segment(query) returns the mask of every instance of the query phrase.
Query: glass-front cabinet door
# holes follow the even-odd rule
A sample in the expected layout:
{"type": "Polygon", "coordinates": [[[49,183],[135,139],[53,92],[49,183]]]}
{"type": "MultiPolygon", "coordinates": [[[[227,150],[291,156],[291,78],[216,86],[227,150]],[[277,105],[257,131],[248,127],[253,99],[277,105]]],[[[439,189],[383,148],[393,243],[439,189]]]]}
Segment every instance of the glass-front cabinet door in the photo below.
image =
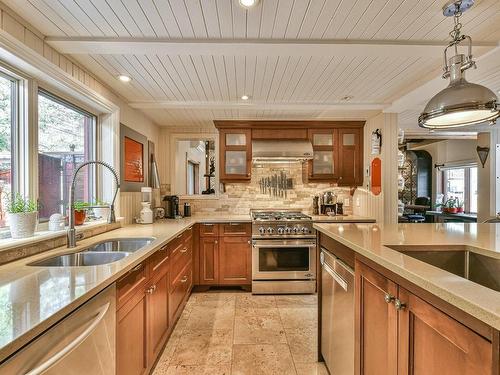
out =
{"type": "Polygon", "coordinates": [[[337,178],[337,162],[338,156],[337,135],[337,129],[310,129],[308,135],[313,147],[313,158],[309,163],[309,179],[325,180],[337,178]]]}
{"type": "Polygon", "coordinates": [[[251,130],[243,129],[239,130],[239,129],[230,130],[222,129],[220,132],[220,137],[221,181],[242,180],[249,180],[251,177],[251,130]]]}

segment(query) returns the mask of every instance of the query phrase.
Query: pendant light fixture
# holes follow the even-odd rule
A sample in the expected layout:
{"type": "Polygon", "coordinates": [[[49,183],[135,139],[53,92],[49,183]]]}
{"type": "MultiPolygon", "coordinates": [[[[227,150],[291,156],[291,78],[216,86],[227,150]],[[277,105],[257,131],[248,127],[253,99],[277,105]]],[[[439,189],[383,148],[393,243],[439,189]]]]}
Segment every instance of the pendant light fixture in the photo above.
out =
{"type": "Polygon", "coordinates": [[[465,71],[471,68],[477,68],[472,55],[472,41],[469,35],[461,35],[461,29],[460,16],[474,5],[474,0],[464,0],[458,1],[454,0],[447,3],[443,8],[443,14],[448,17],[454,17],[454,27],[450,34],[452,39],[444,51],[444,65],[442,79],[451,79],[448,87],[436,94],[427,104],[418,121],[420,127],[431,129],[444,129],[479,124],[488,122],[493,125],[500,116],[500,106],[497,101],[497,97],[493,91],[481,85],[470,83],[465,79],[465,71]],[[468,55],[458,53],[458,46],[465,41],[468,45],[468,55]],[[455,55],[448,59],[447,54],[449,48],[454,48],[455,55]]]}

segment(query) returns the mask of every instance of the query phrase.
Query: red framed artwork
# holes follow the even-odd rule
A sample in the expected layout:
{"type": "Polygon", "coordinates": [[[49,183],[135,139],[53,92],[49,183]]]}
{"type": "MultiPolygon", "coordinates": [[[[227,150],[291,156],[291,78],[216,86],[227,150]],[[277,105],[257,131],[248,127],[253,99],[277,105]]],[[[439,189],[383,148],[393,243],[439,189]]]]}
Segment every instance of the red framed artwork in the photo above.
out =
{"type": "Polygon", "coordinates": [[[141,183],[145,181],[144,170],[144,145],[140,142],[125,136],[124,139],[124,180],[128,182],[137,182],[141,183]]]}

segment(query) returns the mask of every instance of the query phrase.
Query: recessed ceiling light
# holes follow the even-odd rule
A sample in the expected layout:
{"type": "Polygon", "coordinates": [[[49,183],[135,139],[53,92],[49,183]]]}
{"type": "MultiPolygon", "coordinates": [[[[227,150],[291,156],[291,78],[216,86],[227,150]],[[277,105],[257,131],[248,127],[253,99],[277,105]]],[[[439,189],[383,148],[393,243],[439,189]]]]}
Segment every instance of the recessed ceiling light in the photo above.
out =
{"type": "Polygon", "coordinates": [[[118,78],[120,81],[125,82],[130,82],[131,80],[131,78],[129,76],[125,75],[119,75],[118,78]]]}
{"type": "Polygon", "coordinates": [[[245,95],[241,96],[241,99],[247,101],[245,100],[249,100],[249,96],[248,95],[245,95]]]}
{"type": "Polygon", "coordinates": [[[255,6],[260,1],[258,0],[239,0],[239,3],[242,7],[247,8],[251,8],[255,6]]]}

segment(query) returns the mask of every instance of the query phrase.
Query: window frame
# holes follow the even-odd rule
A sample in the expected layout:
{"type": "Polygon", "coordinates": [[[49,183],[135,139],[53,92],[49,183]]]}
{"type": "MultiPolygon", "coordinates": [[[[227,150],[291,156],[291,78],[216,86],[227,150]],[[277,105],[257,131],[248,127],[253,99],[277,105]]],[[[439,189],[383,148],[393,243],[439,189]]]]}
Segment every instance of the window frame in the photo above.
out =
{"type": "MultiPolygon", "coordinates": [[[[90,125],[89,136],[93,141],[91,144],[87,145],[88,149],[84,151],[89,155],[89,160],[97,160],[99,125],[99,116],[76,104],[72,101],[61,95],[53,93],[55,90],[48,89],[39,85],[35,91],[36,101],[36,105],[34,106],[36,113],[36,147],[34,147],[36,156],[36,164],[38,169],[39,141],[39,97],[42,96],[58,104],[66,107],[72,110],[92,119],[92,124],[90,125]]],[[[89,177],[89,196],[93,198],[97,197],[99,192],[99,174],[94,166],[89,166],[90,170],[89,177]]],[[[39,201],[39,171],[37,171],[37,178],[32,181],[31,184],[36,186],[36,200],[39,201]]],[[[48,219],[39,217],[39,222],[42,223],[48,222],[48,219]]]]}
{"type": "Polygon", "coordinates": [[[458,165],[440,170],[441,191],[444,196],[444,202],[449,198],[447,194],[447,186],[446,188],[448,178],[446,173],[450,170],[463,169],[464,171],[464,213],[473,214],[477,214],[477,212],[471,212],[470,210],[471,204],[470,200],[471,194],[470,196],[471,191],[470,184],[471,183],[470,178],[471,174],[470,169],[473,168],[478,168],[478,165],[465,164],[463,165],[458,165]]]}

